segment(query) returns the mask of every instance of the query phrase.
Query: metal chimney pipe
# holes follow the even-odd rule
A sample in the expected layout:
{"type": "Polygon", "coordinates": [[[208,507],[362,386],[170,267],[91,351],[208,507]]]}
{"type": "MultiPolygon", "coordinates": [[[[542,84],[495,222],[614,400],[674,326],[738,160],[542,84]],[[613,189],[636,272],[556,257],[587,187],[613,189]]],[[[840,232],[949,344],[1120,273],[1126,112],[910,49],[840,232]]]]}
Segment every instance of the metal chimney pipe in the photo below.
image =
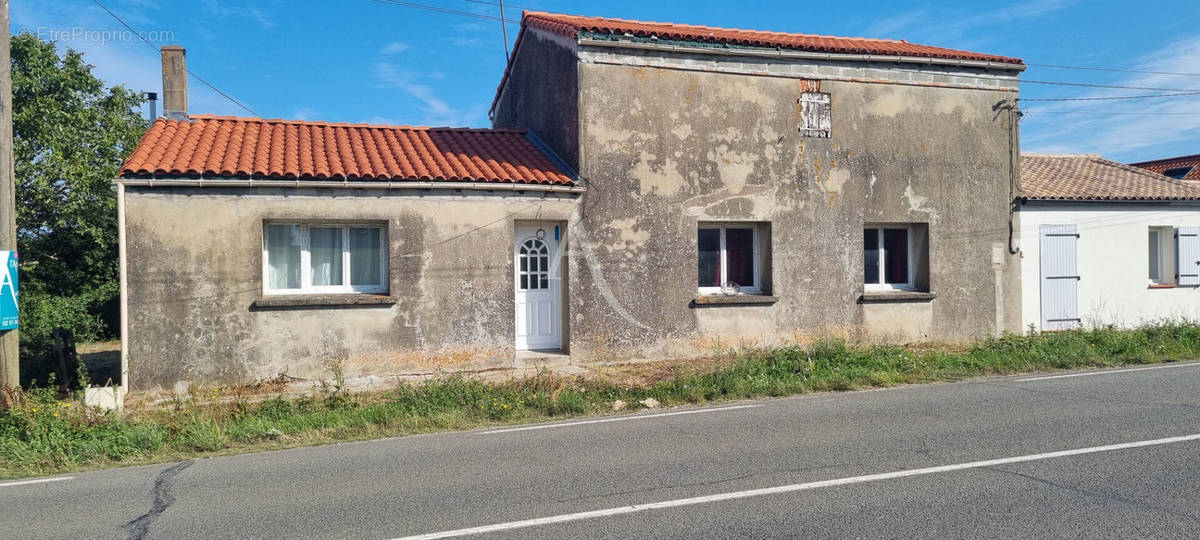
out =
{"type": "Polygon", "coordinates": [[[145,95],[147,99],[149,107],[149,117],[152,122],[158,117],[157,108],[157,104],[158,94],[155,92],[146,92],[145,95]]]}

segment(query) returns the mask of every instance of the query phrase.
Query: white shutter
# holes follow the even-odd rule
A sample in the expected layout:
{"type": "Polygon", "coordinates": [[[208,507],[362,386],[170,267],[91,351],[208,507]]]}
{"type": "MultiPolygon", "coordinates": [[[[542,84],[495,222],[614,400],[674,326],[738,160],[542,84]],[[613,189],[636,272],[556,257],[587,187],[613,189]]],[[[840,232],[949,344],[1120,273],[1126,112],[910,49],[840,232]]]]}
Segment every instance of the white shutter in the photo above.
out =
{"type": "Polygon", "coordinates": [[[1078,282],[1080,278],[1077,266],[1077,249],[1078,237],[1076,225],[1042,225],[1041,230],[1040,260],[1041,264],[1041,307],[1043,331],[1075,329],[1080,327],[1080,318],[1078,314],[1078,282]]]}
{"type": "Polygon", "coordinates": [[[802,137],[808,137],[829,138],[831,130],[831,107],[830,94],[817,92],[803,92],[800,99],[801,111],[801,125],[799,129],[802,137]]]}
{"type": "Polygon", "coordinates": [[[1200,286],[1200,227],[1190,226],[1186,227],[1178,227],[1176,232],[1177,276],[1177,284],[1181,286],[1200,286]]]}

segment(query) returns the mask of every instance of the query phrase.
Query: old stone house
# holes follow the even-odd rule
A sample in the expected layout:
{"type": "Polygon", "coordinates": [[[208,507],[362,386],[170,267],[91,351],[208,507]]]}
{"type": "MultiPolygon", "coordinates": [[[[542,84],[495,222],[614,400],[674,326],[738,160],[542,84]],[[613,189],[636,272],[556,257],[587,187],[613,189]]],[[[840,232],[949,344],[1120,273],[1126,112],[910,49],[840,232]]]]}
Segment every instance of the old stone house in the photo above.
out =
{"type": "Polygon", "coordinates": [[[164,49],[164,112],[121,171],[120,188],[125,354],[134,389],[166,388],[180,381],[243,382],[275,376],[324,377],[335,364],[348,376],[504,366],[555,358],[578,363],[705,354],[732,347],[768,346],[830,333],[902,340],[963,340],[1021,328],[1020,273],[1014,241],[1018,133],[1011,111],[1023,65],[1019,59],[884,40],[736,30],[528,12],[491,109],[494,129],[481,130],[348,125],[187,115],[180,49],[164,49]]]}

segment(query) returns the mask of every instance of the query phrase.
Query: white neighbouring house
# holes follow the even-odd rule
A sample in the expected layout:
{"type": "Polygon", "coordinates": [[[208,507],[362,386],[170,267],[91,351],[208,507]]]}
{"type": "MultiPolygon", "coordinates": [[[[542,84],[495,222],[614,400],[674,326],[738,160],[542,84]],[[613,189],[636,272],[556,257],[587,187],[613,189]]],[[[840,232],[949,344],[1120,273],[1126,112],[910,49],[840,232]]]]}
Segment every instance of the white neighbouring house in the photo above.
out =
{"type": "Polygon", "coordinates": [[[1200,321],[1200,186],[1091,155],[1052,155],[1022,154],[1021,185],[1023,195],[1019,202],[1023,319],[1025,326],[1043,330],[1058,330],[1105,325],[1127,327],[1167,319],[1200,321]]]}

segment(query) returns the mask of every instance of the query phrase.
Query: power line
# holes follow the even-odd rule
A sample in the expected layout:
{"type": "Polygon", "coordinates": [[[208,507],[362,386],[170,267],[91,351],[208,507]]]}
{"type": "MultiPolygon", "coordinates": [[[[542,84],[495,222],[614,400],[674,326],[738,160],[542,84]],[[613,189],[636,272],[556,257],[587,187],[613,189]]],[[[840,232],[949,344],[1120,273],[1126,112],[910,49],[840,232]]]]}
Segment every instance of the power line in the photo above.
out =
{"type": "Polygon", "coordinates": [[[1139,90],[1169,92],[1193,92],[1200,93],[1200,89],[1187,89],[1165,88],[1117,85],[1112,85],[1085,83],[1066,82],[1058,81],[1024,80],[1020,80],[1021,83],[1067,86],[1072,86],[1096,88],[1139,90]]]}
{"type": "MultiPolygon", "coordinates": [[[[483,0],[462,0],[469,3],[486,5],[495,6],[501,6],[500,2],[495,2],[483,0]]],[[[517,5],[513,4],[508,4],[506,7],[518,8],[519,9],[531,11],[537,11],[536,9],[524,6],[517,5]]]]}
{"type": "Polygon", "coordinates": [[[1025,109],[1021,112],[1033,114],[1071,114],[1094,115],[1147,115],[1151,116],[1160,115],[1164,116],[1185,115],[1200,115],[1200,112],[1182,111],[1133,111],[1129,112],[1121,111],[1075,111],[1053,110],[1025,109]]]}
{"type": "MultiPolygon", "coordinates": [[[[206,86],[256,117],[261,117],[261,115],[249,107],[218,88],[196,73],[185,67],[185,71],[190,75],[206,86]]],[[[160,50],[143,36],[143,35],[97,0],[92,1],[128,30],[135,35],[150,48],[157,52],[160,50]]]]}
{"type": "Polygon", "coordinates": [[[1146,70],[1110,68],[1075,66],[1052,64],[1027,63],[1026,65],[1033,67],[1042,67],[1060,69],[1066,69],[1107,72],[1133,73],[1163,75],[1200,77],[1200,73],[1171,72],[1146,70]]]}
{"type": "Polygon", "coordinates": [[[1062,98],[1016,98],[1020,101],[1045,102],[1082,101],[1100,101],[1130,99],[1145,99],[1171,97],[1200,95],[1200,91],[1191,91],[1178,93],[1120,96],[1074,97],[1062,98]]]}
{"type": "Polygon", "coordinates": [[[486,20],[516,24],[520,24],[521,21],[504,18],[497,16],[476,13],[429,5],[403,1],[399,0],[371,0],[379,3],[419,9],[446,14],[456,15],[486,20]]]}
{"type": "MultiPolygon", "coordinates": [[[[1061,81],[1029,80],[1020,80],[1021,83],[1062,86],[1070,86],[1094,88],[1141,90],[1168,92],[1175,92],[1181,95],[1200,94],[1200,89],[1180,89],[1098,84],[1061,81]]],[[[441,13],[457,15],[495,21],[502,21],[518,25],[520,21],[488,15],[399,0],[371,0],[375,2],[427,10],[441,13]]],[[[1102,68],[1092,68],[1046,64],[1025,64],[1033,66],[1046,66],[1073,69],[1092,69],[1102,71],[1107,71],[1185,75],[1200,75],[1196,74],[1114,69],[1102,68]]],[[[463,0],[467,2],[488,5],[499,6],[500,2],[493,2],[485,0],[463,0]]],[[[991,80],[995,77],[987,77],[968,75],[956,75],[960,77],[987,79],[991,80]]],[[[522,7],[514,5],[511,7],[522,7]]]]}

